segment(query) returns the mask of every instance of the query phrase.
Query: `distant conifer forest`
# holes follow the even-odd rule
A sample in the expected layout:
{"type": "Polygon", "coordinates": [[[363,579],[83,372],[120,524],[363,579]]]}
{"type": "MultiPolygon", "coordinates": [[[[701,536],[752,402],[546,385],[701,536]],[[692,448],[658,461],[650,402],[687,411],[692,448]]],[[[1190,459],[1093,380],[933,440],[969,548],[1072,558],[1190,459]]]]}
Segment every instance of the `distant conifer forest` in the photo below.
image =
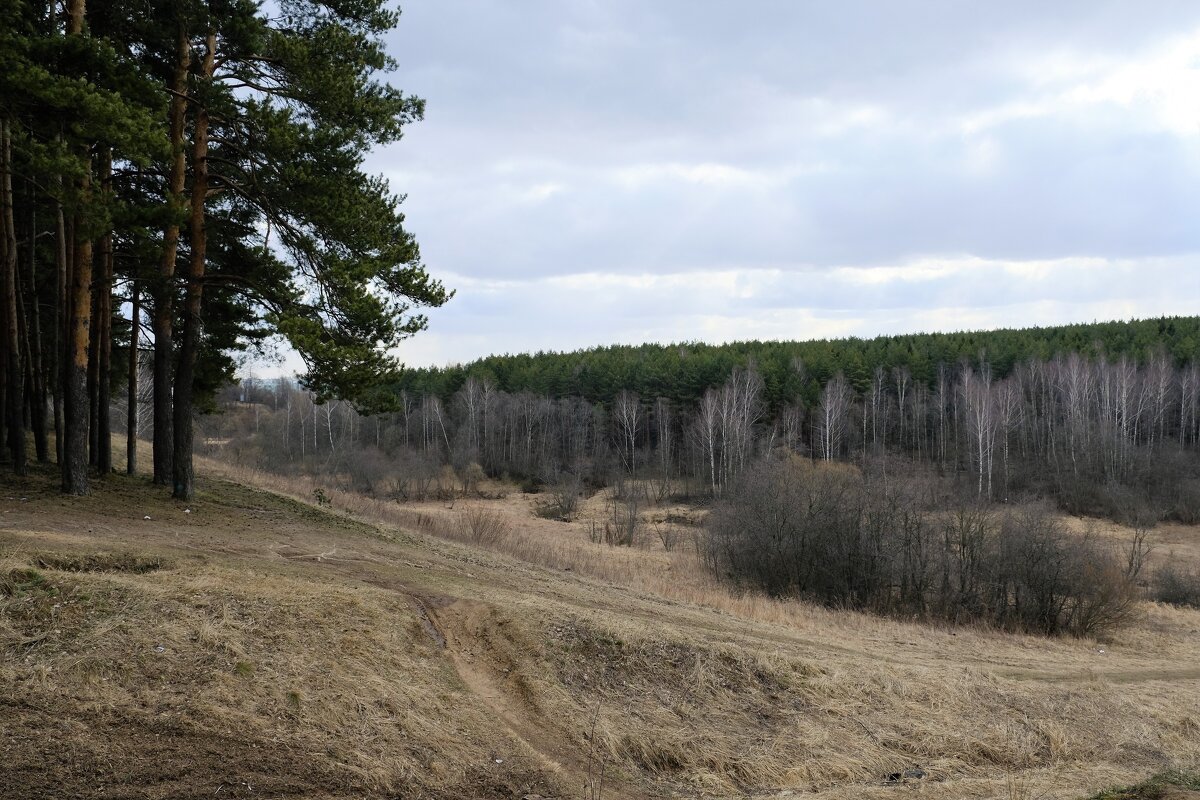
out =
{"type": "Polygon", "coordinates": [[[655,481],[659,493],[718,498],[749,465],[783,454],[856,465],[866,472],[925,472],[985,501],[1047,496],[1069,511],[1123,518],[1133,514],[1190,521],[1200,518],[1200,359],[1200,317],[1182,317],[1025,329],[798,342],[616,346],[569,353],[492,356],[461,366],[406,371],[382,413],[364,417],[350,403],[324,402],[287,380],[245,381],[225,396],[231,407],[256,409],[252,431],[243,412],[209,422],[215,441],[228,442],[230,456],[262,468],[338,475],[357,489],[401,498],[425,496],[456,480],[469,482],[485,475],[539,485],[598,486],[632,478],[655,481]]]}

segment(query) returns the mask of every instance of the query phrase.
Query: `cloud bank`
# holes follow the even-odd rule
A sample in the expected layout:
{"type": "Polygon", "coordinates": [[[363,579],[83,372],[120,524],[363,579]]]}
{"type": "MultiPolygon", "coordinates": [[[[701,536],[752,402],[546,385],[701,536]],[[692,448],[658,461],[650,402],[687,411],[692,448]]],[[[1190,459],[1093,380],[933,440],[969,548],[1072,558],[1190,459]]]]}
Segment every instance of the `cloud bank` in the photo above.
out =
{"type": "Polygon", "coordinates": [[[723,3],[568,0],[409,0],[390,48],[400,64],[394,83],[428,99],[427,118],[368,164],[409,196],[404,207],[428,267],[460,293],[400,355],[410,365],[443,364],[493,353],[652,341],[802,338],[1036,324],[1197,312],[1200,280],[1200,6],[1190,2],[836,3],[723,3]]]}

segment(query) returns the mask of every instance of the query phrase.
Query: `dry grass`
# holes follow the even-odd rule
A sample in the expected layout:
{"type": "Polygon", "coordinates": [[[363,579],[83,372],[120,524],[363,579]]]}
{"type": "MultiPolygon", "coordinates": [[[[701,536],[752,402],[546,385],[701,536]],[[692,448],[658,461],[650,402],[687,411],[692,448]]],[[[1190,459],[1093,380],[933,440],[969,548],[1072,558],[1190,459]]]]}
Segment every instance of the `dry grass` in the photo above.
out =
{"type": "MultiPolygon", "coordinates": [[[[400,506],[325,489],[332,512],[213,480],[188,513],[139,482],[115,478],[103,495],[67,502],[31,477],[25,503],[3,501],[0,571],[13,585],[0,598],[0,757],[28,785],[39,774],[53,774],[80,796],[92,793],[106,763],[141,782],[138,796],[161,797],[236,791],[239,779],[290,796],[577,796],[594,741],[612,779],[604,797],[765,796],[784,790],[822,798],[894,797],[898,789],[883,776],[919,764],[928,777],[909,783],[927,798],[1073,797],[1170,767],[1200,764],[1200,612],[1147,605],[1143,623],[1108,643],[1008,635],[986,630],[938,628],[729,594],[711,582],[687,547],[611,548],[588,541],[588,514],[603,514],[603,498],[589,499],[573,524],[536,519],[530,498],[400,506]],[[120,763],[84,725],[142,744],[172,780],[150,781],[153,764],[120,763]],[[476,508],[505,520],[507,531],[480,549],[462,515],[476,508]],[[154,570],[67,570],[107,552],[163,564],[154,570]],[[207,761],[190,734],[222,744],[207,761]],[[55,753],[48,730],[70,745],[71,758],[55,753]]],[[[240,475],[309,501],[317,484],[240,475]]]]}
{"type": "MultiPolygon", "coordinates": [[[[997,632],[985,627],[954,627],[938,624],[906,624],[852,611],[832,611],[800,601],[772,598],[758,593],[735,593],[718,581],[700,561],[696,537],[705,512],[685,506],[659,505],[644,509],[645,531],[636,548],[613,547],[591,539],[591,525],[605,521],[607,494],[602,491],[583,502],[576,519],[570,523],[543,519],[536,513],[541,497],[508,490],[504,485],[487,487],[502,499],[460,499],[453,502],[431,501],[399,503],[332,488],[310,477],[284,477],[213,462],[205,466],[227,478],[267,488],[298,499],[310,499],[319,488],[329,500],[333,510],[358,518],[468,544],[479,545],[514,560],[591,578],[644,594],[702,607],[747,620],[829,636],[836,642],[848,628],[886,641],[900,628],[908,638],[937,636],[980,643],[1028,639],[1035,648],[1056,648],[1056,642],[1036,636],[1024,637],[997,632]],[[506,530],[504,534],[480,542],[462,516],[482,512],[506,530]],[[667,551],[652,530],[655,523],[673,525],[679,532],[677,546],[667,551]],[[685,519],[691,524],[666,521],[685,519]]],[[[1088,527],[1099,534],[1125,543],[1132,532],[1112,523],[1070,519],[1072,527],[1088,527]]],[[[1171,531],[1171,541],[1195,544],[1200,565],[1200,526],[1183,534],[1176,525],[1171,531]]],[[[1136,631],[1127,633],[1153,649],[1158,638],[1136,631]]],[[[1094,651],[1100,644],[1085,639],[1082,646],[1094,651]]],[[[1161,545],[1151,553],[1153,562],[1164,554],[1161,545]]]]}
{"type": "MultiPolygon", "coordinates": [[[[294,569],[332,548],[307,547],[305,528],[348,534],[269,496],[223,489],[225,512],[202,499],[194,505],[205,521],[160,538],[161,527],[147,535],[122,537],[122,544],[151,548],[142,552],[93,550],[113,537],[81,534],[61,511],[33,516],[51,529],[0,532],[0,575],[8,579],[0,595],[0,759],[5,765],[2,797],[105,796],[105,785],[117,785],[134,797],[249,796],[359,797],[363,794],[451,798],[489,792],[537,791],[547,786],[539,767],[517,752],[502,775],[489,769],[496,746],[505,751],[503,732],[492,731],[493,742],[475,740],[463,732],[490,730],[483,711],[447,693],[455,678],[436,643],[426,634],[409,594],[330,573],[294,569]],[[261,564],[229,558],[248,528],[272,538],[273,552],[261,564]],[[267,529],[229,514],[270,517],[276,524],[267,529]],[[160,551],[174,544],[179,557],[166,560],[160,551]]],[[[124,515],[107,507],[97,515],[93,496],[87,524],[118,529],[124,515]]],[[[173,516],[169,501],[144,500],[136,512],[151,508],[156,519],[173,516]]]]}

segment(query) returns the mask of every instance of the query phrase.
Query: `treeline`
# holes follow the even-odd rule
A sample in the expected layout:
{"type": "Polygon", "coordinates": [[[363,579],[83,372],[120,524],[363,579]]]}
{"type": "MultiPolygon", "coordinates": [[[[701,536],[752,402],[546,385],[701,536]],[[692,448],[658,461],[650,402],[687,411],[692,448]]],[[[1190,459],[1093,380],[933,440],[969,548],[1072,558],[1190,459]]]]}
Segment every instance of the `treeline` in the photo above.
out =
{"type": "Polygon", "coordinates": [[[400,391],[397,411],[363,418],[349,404],[320,404],[287,381],[243,382],[232,406],[243,411],[210,421],[210,440],[231,458],[276,471],[306,470],[342,476],[357,488],[404,497],[420,495],[447,466],[461,475],[477,464],[488,474],[538,483],[580,482],[600,486],[629,475],[654,481],[660,493],[719,496],[749,467],[777,453],[791,453],[826,462],[847,461],[893,473],[921,464],[982,498],[1006,502],[1027,494],[1051,495],[1068,510],[1121,517],[1132,514],[1200,520],[1200,363],[1179,364],[1160,347],[1139,360],[1130,356],[1089,358],[1077,353],[1018,362],[999,378],[988,361],[938,365],[931,385],[916,379],[906,367],[876,368],[861,389],[839,371],[821,385],[800,363],[793,364],[797,392],[772,412],[766,400],[766,383],[755,361],[733,369],[727,380],[688,404],[622,389],[607,406],[581,398],[505,392],[489,380],[470,376],[450,398],[400,391]]]}
{"type": "Polygon", "coordinates": [[[87,493],[90,474],[110,473],[113,394],[127,393],[127,469],[136,470],[139,373],[150,362],[154,480],[185,498],[193,494],[193,417],[231,377],[237,352],[283,337],[306,361],[305,385],[320,396],[349,398],[363,408],[388,400],[380,388],[399,378],[389,348],[426,325],[412,307],[441,305],[450,295],[426,274],[390,187],[360,169],[369,148],[399,140],[403,126],[421,117],[424,103],[389,86],[378,77],[395,66],[382,47],[399,14],[382,2],[327,3],[292,0],[279,3],[154,0],[134,4],[18,1],[0,4],[0,410],[5,430],[4,458],[18,474],[26,470],[29,437],[38,461],[58,460],[66,493],[87,493]]]}
{"type": "Polygon", "coordinates": [[[395,389],[412,395],[435,394],[445,403],[472,377],[492,382],[500,391],[511,393],[529,392],[556,398],[575,397],[609,406],[621,391],[631,391],[642,397],[662,397],[684,406],[696,404],[708,389],[725,383],[735,368],[753,361],[763,380],[763,400],[770,414],[798,398],[813,406],[820,388],[839,371],[857,392],[866,390],[876,370],[906,369],[913,381],[932,387],[941,365],[955,365],[965,361],[977,368],[986,359],[995,378],[1005,378],[1013,368],[1032,359],[1045,361],[1074,352],[1089,359],[1129,357],[1138,361],[1161,349],[1177,365],[1200,360],[1200,317],[1169,318],[973,332],[918,334],[792,342],[752,341],[716,345],[697,343],[603,347],[568,353],[547,352],[486,357],[463,365],[406,371],[395,389]]]}

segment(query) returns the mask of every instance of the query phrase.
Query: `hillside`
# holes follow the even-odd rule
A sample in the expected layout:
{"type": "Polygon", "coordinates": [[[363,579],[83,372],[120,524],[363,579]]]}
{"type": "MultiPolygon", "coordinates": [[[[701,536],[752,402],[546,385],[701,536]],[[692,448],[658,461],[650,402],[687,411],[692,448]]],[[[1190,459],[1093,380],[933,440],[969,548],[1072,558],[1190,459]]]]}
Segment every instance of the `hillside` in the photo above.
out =
{"type": "MultiPolygon", "coordinates": [[[[886,776],[919,765],[923,778],[904,779],[930,798],[1075,797],[1200,759],[1200,613],[1148,604],[1142,621],[1110,642],[1018,636],[967,628],[941,629],[792,604],[695,602],[623,575],[615,560],[607,572],[570,559],[643,558],[654,561],[669,586],[675,559],[598,545],[573,545],[555,570],[425,534],[462,509],[362,502],[359,519],[230,480],[210,478],[189,506],[166,499],[143,478],[110,477],[91,497],[63,499],[51,472],[0,484],[0,796],[28,798],[59,797],[581,797],[581,786],[604,765],[603,797],[894,797],[899,789],[886,776]]],[[[530,520],[527,547],[543,547],[558,523],[530,520]]],[[[1172,535],[1185,546],[1200,530],[1177,527],[1172,535]]]]}

